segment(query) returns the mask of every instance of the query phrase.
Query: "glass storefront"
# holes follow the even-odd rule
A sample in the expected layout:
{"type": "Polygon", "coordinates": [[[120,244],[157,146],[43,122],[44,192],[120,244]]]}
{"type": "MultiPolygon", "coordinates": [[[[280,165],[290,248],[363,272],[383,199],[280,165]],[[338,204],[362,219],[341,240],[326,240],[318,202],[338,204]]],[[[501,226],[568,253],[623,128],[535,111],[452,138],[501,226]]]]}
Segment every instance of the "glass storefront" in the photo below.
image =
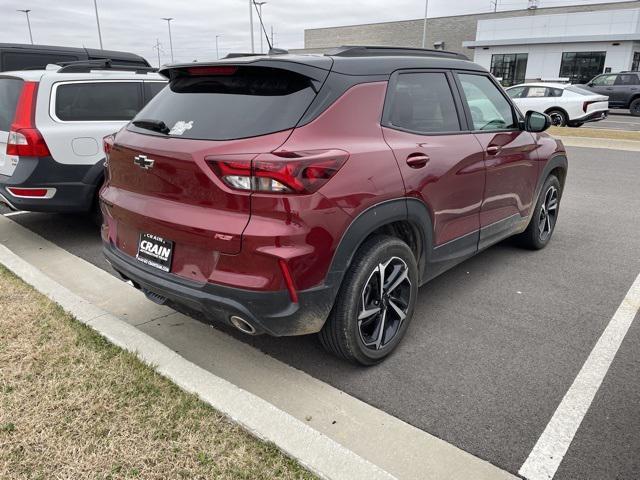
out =
{"type": "Polygon", "coordinates": [[[491,66],[490,70],[493,76],[501,79],[501,84],[506,87],[518,84],[523,83],[525,79],[528,56],[526,53],[519,53],[515,54],[496,54],[492,55],[491,66]]]}
{"type": "Polygon", "coordinates": [[[569,82],[573,84],[584,84],[588,82],[597,75],[603,72],[605,63],[606,51],[598,51],[596,52],[563,52],[559,76],[565,78],[569,78],[569,82]]]}

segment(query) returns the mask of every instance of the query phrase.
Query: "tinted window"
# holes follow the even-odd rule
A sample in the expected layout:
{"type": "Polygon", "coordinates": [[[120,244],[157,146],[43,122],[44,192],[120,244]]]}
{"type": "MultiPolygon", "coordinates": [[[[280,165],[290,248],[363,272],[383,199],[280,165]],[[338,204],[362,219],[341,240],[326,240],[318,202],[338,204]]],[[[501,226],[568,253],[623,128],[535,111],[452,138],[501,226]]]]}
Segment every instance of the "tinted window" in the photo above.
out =
{"type": "Polygon", "coordinates": [[[547,89],[547,96],[552,97],[558,97],[562,96],[563,92],[563,89],[557,88],[551,88],[551,87],[547,89]]]}
{"type": "Polygon", "coordinates": [[[158,94],[168,83],[162,82],[144,82],[145,99],[145,103],[148,102],[158,94]]]}
{"type": "Polygon", "coordinates": [[[565,90],[568,91],[578,94],[583,95],[594,95],[594,92],[591,91],[577,86],[571,85],[567,86],[565,90]]]}
{"type": "Polygon", "coordinates": [[[459,74],[459,78],[462,86],[471,115],[473,124],[475,130],[497,130],[510,129],[516,127],[516,121],[511,105],[489,78],[479,75],[459,74]]]}
{"type": "Polygon", "coordinates": [[[19,79],[0,79],[0,131],[8,132],[13,121],[18,100],[22,89],[23,81],[19,79]]]}
{"type": "Polygon", "coordinates": [[[514,87],[507,90],[507,94],[512,98],[522,98],[526,92],[527,88],[528,87],[514,87]]]}
{"type": "Polygon", "coordinates": [[[444,73],[412,73],[399,75],[395,87],[389,112],[388,121],[390,125],[414,132],[425,133],[450,132],[460,130],[460,125],[451,89],[444,73]]]}
{"type": "MultiPolygon", "coordinates": [[[[139,114],[137,118],[163,121],[171,130],[178,122],[185,122],[191,128],[180,130],[182,138],[217,140],[237,139],[267,134],[292,128],[296,125],[315,96],[310,80],[299,74],[279,69],[260,67],[233,67],[231,73],[222,75],[190,76],[180,76],[173,80],[139,114]]],[[[148,134],[152,132],[130,125],[129,129],[148,134]]]]}
{"type": "Polygon", "coordinates": [[[6,71],[10,71],[28,69],[44,68],[49,64],[66,61],[76,61],[80,59],[77,56],[60,54],[44,53],[6,52],[2,54],[2,70],[6,71]]]}
{"type": "Polygon", "coordinates": [[[595,86],[609,86],[614,84],[616,79],[616,75],[601,75],[592,80],[592,84],[595,86]]]}
{"type": "Polygon", "coordinates": [[[492,55],[490,71],[494,77],[499,78],[503,86],[508,86],[524,82],[525,78],[528,58],[528,54],[524,53],[525,54],[496,54],[492,55]]]}
{"type": "Polygon", "coordinates": [[[638,79],[637,75],[633,74],[618,74],[614,84],[617,85],[637,85],[638,83],[638,79]]]}
{"type": "Polygon", "coordinates": [[[588,82],[597,75],[603,72],[606,54],[605,50],[597,52],[563,52],[562,57],[559,77],[568,78],[570,83],[577,83],[582,84],[588,82]]]}
{"type": "Polygon", "coordinates": [[[141,107],[141,86],[139,82],[99,82],[95,83],[75,83],[59,85],[57,89],[55,111],[58,118],[64,121],[123,121],[132,119],[141,107]]]}

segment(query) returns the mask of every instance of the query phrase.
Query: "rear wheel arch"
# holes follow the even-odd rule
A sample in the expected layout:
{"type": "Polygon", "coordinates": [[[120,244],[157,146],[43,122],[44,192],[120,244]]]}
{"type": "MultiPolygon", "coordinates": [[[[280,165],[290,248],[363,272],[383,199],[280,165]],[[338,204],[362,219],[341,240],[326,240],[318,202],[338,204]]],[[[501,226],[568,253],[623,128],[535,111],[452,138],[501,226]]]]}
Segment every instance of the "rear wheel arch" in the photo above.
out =
{"type": "Polygon", "coordinates": [[[330,266],[327,278],[329,284],[333,286],[334,292],[338,291],[345,273],[351,263],[358,249],[369,239],[378,235],[386,235],[398,238],[407,244],[414,254],[417,262],[419,275],[422,277],[427,259],[432,246],[432,225],[431,216],[426,205],[418,199],[404,198],[399,198],[380,203],[370,207],[355,218],[343,234],[330,266]]]}
{"type": "Polygon", "coordinates": [[[561,107],[556,106],[546,109],[544,113],[549,114],[552,112],[557,111],[563,114],[565,118],[565,123],[567,123],[570,121],[570,117],[566,110],[561,107]]]}

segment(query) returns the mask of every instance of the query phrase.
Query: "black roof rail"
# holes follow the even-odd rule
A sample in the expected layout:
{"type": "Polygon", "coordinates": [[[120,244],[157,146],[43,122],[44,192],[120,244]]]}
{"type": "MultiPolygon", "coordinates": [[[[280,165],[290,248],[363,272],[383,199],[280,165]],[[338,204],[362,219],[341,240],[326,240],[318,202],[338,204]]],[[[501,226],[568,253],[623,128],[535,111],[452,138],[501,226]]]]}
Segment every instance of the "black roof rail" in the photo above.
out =
{"type": "Polygon", "coordinates": [[[467,60],[469,58],[462,54],[450,51],[408,47],[380,46],[341,46],[327,53],[328,56],[347,57],[391,56],[421,56],[432,57],[453,58],[467,60]]]}
{"type": "Polygon", "coordinates": [[[93,70],[131,71],[137,73],[145,73],[157,72],[158,69],[151,67],[144,67],[132,65],[127,65],[119,64],[110,59],[102,59],[98,60],[85,60],[66,62],[60,62],[56,63],[62,67],[56,73],[87,73],[93,70]]]}

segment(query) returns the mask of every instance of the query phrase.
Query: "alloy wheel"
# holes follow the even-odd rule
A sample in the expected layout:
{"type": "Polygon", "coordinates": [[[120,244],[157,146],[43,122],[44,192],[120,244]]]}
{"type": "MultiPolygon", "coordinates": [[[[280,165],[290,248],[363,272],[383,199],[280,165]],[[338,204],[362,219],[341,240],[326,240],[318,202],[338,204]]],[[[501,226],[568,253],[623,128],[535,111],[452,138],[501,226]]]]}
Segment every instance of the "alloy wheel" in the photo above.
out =
{"type": "Polygon", "coordinates": [[[407,316],[410,303],[412,286],[409,277],[409,269],[405,261],[398,257],[393,257],[386,262],[379,264],[370,275],[362,291],[361,298],[361,305],[358,316],[358,328],[361,340],[366,347],[373,350],[379,350],[389,343],[397,334],[407,316]]]}
{"type": "Polygon", "coordinates": [[[550,237],[556,222],[558,211],[558,191],[555,186],[551,186],[546,192],[543,202],[540,209],[538,227],[540,240],[544,242],[550,237]]]}
{"type": "Polygon", "coordinates": [[[551,122],[553,126],[563,126],[564,122],[564,118],[562,114],[558,112],[551,112],[549,115],[551,119],[551,122]]]}

